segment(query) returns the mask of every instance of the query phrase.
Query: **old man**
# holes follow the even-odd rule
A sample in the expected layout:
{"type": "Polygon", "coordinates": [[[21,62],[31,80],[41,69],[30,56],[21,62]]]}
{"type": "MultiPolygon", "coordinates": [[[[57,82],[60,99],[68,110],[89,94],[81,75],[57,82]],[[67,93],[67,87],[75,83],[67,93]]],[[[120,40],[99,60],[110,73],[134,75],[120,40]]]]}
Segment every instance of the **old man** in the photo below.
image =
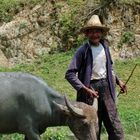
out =
{"type": "MultiPolygon", "coordinates": [[[[109,30],[109,28],[103,25],[100,20],[98,15],[93,15],[89,20],[86,25],[82,28],[81,29],[81,33],[83,33],[87,37],[87,41],[77,50],[66,73],[65,77],[70,83],[77,91],[77,101],[85,102],[86,103],[92,105],[93,99],[94,98],[98,98],[98,113],[99,125],[98,140],[100,140],[100,136],[102,123],[103,122],[108,134],[108,139],[111,140],[124,140],[124,136],[123,131],[120,120],[118,114],[115,102],[115,91],[113,81],[112,61],[108,46],[108,42],[105,40],[103,35],[106,34],[109,30]]],[[[120,87],[122,91],[122,92],[126,92],[126,87],[124,83],[116,76],[115,75],[115,79],[117,83],[120,87]]]]}

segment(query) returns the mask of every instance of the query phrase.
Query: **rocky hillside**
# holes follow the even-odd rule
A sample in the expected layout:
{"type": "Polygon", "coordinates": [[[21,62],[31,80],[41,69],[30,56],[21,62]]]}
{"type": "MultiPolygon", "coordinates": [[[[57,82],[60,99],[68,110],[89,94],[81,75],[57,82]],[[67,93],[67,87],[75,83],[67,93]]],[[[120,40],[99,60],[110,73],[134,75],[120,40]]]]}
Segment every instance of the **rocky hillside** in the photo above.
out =
{"type": "Polygon", "coordinates": [[[32,8],[26,7],[21,11],[15,15],[11,21],[6,23],[1,23],[0,30],[0,66],[10,66],[18,63],[25,62],[30,62],[34,59],[43,54],[58,49],[56,48],[62,49],[65,51],[73,46],[77,46],[81,39],[81,35],[78,35],[78,31],[85,21],[93,14],[97,14],[101,15],[103,23],[110,27],[110,31],[107,37],[110,42],[110,46],[112,50],[113,56],[115,58],[130,58],[135,57],[140,55],[140,26],[139,28],[140,20],[140,4],[138,3],[129,4],[115,3],[114,2],[107,5],[100,5],[92,0],[82,1],[83,0],[74,1],[70,3],[60,0],[52,0],[44,2],[44,1],[39,3],[32,8]],[[76,9],[72,9],[73,6],[76,9]]]}

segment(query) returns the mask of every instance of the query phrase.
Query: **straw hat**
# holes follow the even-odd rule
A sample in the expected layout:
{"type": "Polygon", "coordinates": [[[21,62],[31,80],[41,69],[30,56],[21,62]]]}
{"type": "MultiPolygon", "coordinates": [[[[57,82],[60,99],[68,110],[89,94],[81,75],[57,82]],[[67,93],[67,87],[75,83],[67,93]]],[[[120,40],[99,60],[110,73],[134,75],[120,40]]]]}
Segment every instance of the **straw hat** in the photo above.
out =
{"type": "Polygon", "coordinates": [[[109,28],[103,25],[100,20],[98,15],[93,15],[89,20],[86,25],[82,28],[81,29],[80,31],[83,33],[88,29],[102,29],[104,33],[105,32],[108,32],[109,30],[109,28]]]}

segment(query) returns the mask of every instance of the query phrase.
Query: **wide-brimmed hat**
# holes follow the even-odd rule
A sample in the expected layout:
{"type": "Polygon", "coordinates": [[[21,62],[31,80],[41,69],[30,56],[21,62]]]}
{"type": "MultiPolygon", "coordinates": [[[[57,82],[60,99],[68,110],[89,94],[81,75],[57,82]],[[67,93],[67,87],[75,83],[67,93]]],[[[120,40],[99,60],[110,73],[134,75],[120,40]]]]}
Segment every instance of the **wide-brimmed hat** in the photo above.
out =
{"type": "Polygon", "coordinates": [[[86,31],[89,29],[100,29],[105,33],[109,31],[109,28],[102,24],[100,20],[98,15],[93,15],[88,21],[86,25],[82,28],[81,28],[80,32],[84,33],[86,31]]]}

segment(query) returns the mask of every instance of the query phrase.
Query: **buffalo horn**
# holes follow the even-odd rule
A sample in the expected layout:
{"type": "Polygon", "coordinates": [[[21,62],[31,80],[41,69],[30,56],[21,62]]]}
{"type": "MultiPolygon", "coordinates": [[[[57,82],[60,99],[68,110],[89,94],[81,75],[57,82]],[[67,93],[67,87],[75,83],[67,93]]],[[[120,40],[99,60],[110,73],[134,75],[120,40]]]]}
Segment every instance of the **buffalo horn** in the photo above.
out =
{"type": "Polygon", "coordinates": [[[84,118],[85,116],[83,110],[79,108],[75,107],[70,103],[66,97],[65,95],[64,97],[66,105],[67,106],[69,111],[74,115],[78,117],[80,117],[84,118]]]}

